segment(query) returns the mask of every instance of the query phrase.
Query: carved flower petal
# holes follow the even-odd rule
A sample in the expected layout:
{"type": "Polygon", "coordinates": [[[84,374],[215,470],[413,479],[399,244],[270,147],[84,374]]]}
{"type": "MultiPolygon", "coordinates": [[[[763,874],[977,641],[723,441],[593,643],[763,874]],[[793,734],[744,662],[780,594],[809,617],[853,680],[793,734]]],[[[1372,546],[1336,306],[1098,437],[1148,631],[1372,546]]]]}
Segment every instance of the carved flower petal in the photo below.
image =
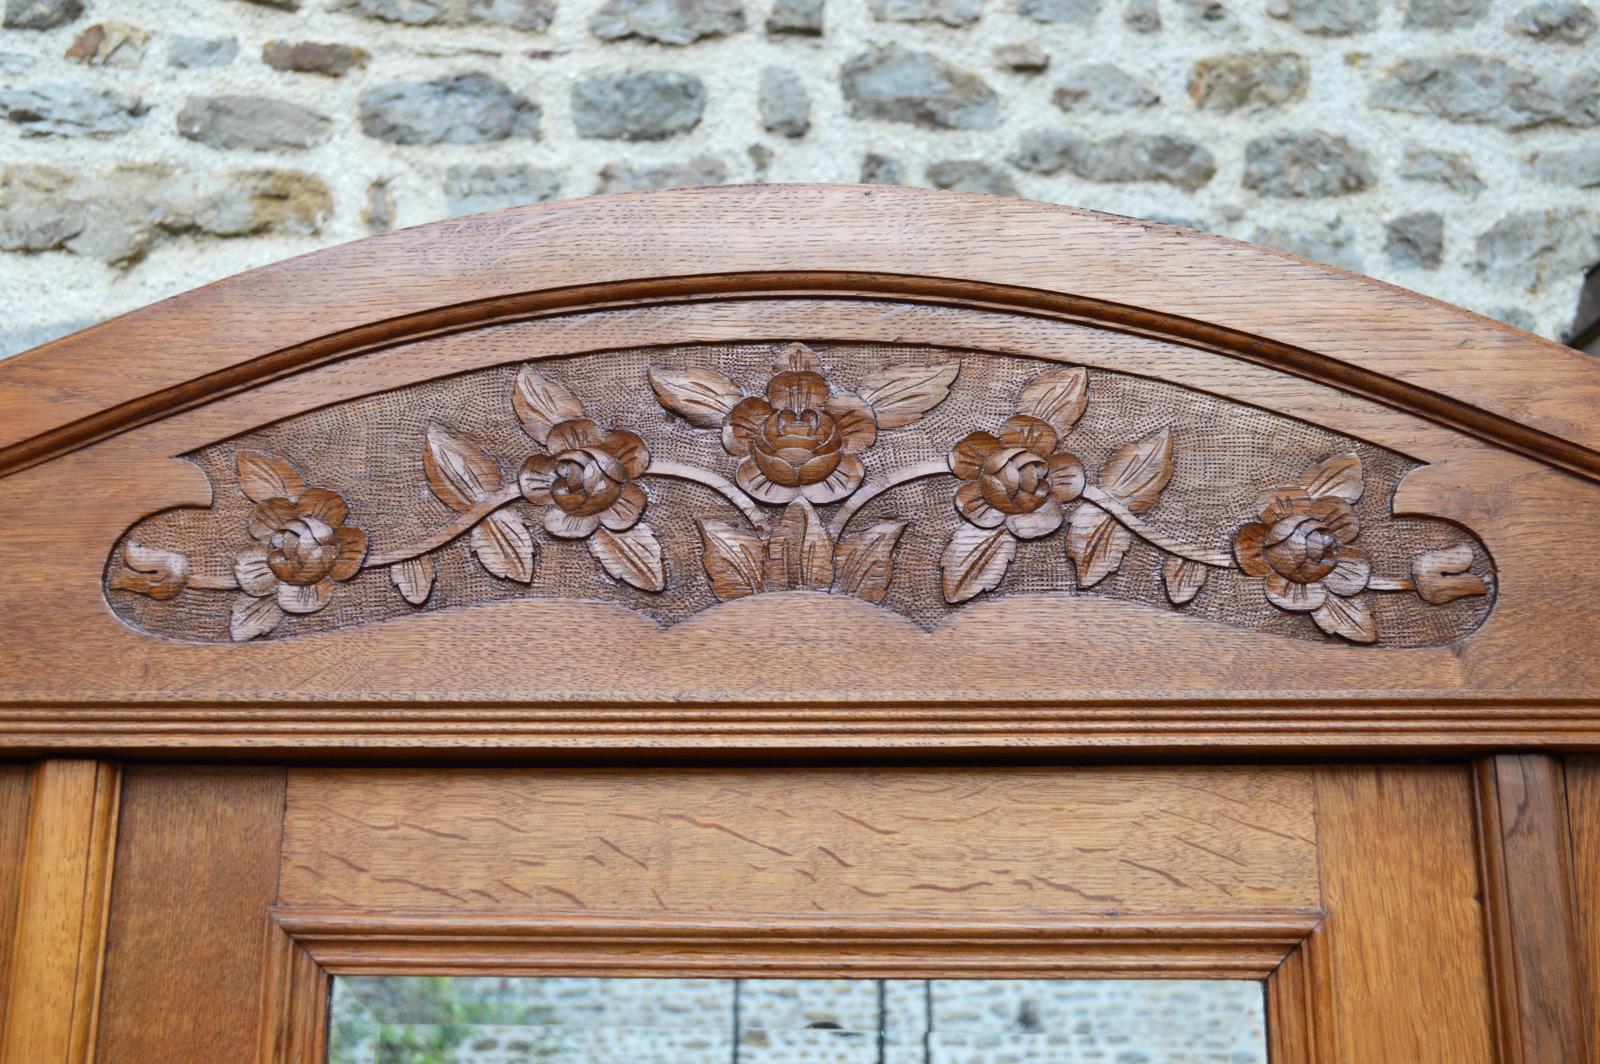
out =
{"type": "Polygon", "coordinates": [[[296,516],[295,504],[286,499],[279,498],[268,500],[258,504],[252,509],[248,522],[248,529],[251,536],[258,541],[265,541],[296,516]]]}
{"type": "Polygon", "coordinates": [[[1282,518],[1309,512],[1312,501],[1308,493],[1304,489],[1297,487],[1281,487],[1272,490],[1262,497],[1258,504],[1259,520],[1269,526],[1282,518]]]}
{"type": "Polygon", "coordinates": [[[276,601],[281,609],[290,614],[310,614],[323,609],[331,599],[333,587],[333,581],[327,577],[315,584],[304,586],[280,583],[276,593],[276,601]]]}
{"type": "Polygon", "coordinates": [[[753,458],[746,457],[736,466],[735,481],[744,491],[760,502],[776,505],[786,504],[798,496],[801,490],[797,487],[777,484],[764,475],[756,464],[753,458]]]}
{"type": "Polygon", "coordinates": [[[543,525],[548,533],[559,538],[580,539],[592,534],[599,526],[599,517],[594,515],[577,515],[569,514],[554,505],[544,511],[543,525]]]}
{"type": "Polygon", "coordinates": [[[1322,605],[1327,596],[1327,590],[1320,581],[1307,584],[1293,582],[1274,571],[1269,571],[1265,578],[1266,597],[1275,605],[1286,610],[1296,612],[1308,612],[1322,605]]]}
{"type": "Polygon", "coordinates": [[[551,454],[559,454],[566,451],[587,447],[598,447],[603,443],[604,433],[594,421],[586,417],[580,417],[561,422],[552,427],[546,439],[546,444],[551,454]]]}
{"type": "Polygon", "coordinates": [[[1056,431],[1046,422],[1036,417],[1018,414],[1009,419],[1001,426],[999,437],[1004,443],[1023,448],[1037,455],[1047,455],[1055,450],[1058,440],[1056,431]]]}
{"type": "Polygon", "coordinates": [[[234,570],[235,579],[241,590],[252,596],[261,597],[274,593],[279,582],[266,563],[268,550],[257,547],[244,549],[237,555],[234,570]]]}
{"type": "Polygon", "coordinates": [[[854,492],[861,484],[866,471],[861,460],[854,455],[846,454],[840,461],[836,469],[824,480],[801,488],[801,494],[809,501],[816,505],[823,505],[841,500],[854,492]]]}
{"type": "Polygon", "coordinates": [[[329,575],[334,581],[344,581],[353,578],[360,570],[368,548],[368,537],[364,531],[350,526],[340,526],[336,531],[338,555],[334,565],[329,575]]]}
{"type": "Polygon", "coordinates": [[[1338,562],[1333,570],[1324,576],[1322,581],[1328,590],[1339,596],[1351,596],[1365,589],[1370,581],[1371,563],[1368,555],[1358,548],[1346,546],[1340,550],[1338,562]]]}
{"type": "Polygon", "coordinates": [[[794,371],[810,371],[820,373],[823,368],[819,358],[810,348],[798,341],[783,346],[778,352],[773,365],[773,372],[794,371]]]}
{"type": "Polygon", "coordinates": [[[1049,478],[1053,498],[1060,503],[1070,503],[1080,496],[1086,484],[1085,472],[1080,460],[1070,452],[1060,451],[1051,455],[1048,459],[1050,470],[1049,478]]]}
{"type": "Polygon", "coordinates": [[[1259,523],[1250,523],[1241,527],[1235,535],[1233,546],[1235,556],[1241,569],[1249,576],[1258,577],[1265,575],[1271,569],[1264,556],[1264,542],[1270,530],[1267,525],[1259,523]]]}
{"type": "Polygon", "coordinates": [[[820,408],[826,403],[829,393],[827,382],[819,373],[808,371],[789,371],[776,374],[768,383],[767,398],[773,406],[797,411],[812,408],[820,408]]]}
{"type": "Polygon", "coordinates": [[[731,455],[742,457],[749,453],[752,440],[763,424],[775,411],[765,399],[758,397],[747,397],[735,405],[728,415],[722,430],[722,440],[725,450],[731,455]]]}
{"type": "Polygon", "coordinates": [[[1063,510],[1054,497],[1048,497],[1042,506],[1030,513],[1009,515],[1006,519],[1006,527],[1020,539],[1035,539],[1052,533],[1059,527],[1063,519],[1063,510]]]}
{"type": "Polygon", "coordinates": [[[631,482],[624,486],[618,499],[607,509],[598,515],[600,523],[606,528],[613,531],[623,531],[633,526],[639,520],[646,508],[648,501],[647,495],[639,485],[631,482]]]}
{"type": "Polygon", "coordinates": [[[1352,507],[1341,499],[1330,496],[1314,500],[1309,507],[1309,513],[1314,517],[1343,544],[1350,544],[1358,537],[1360,528],[1359,521],[1352,507]]]}
{"type": "Polygon", "coordinates": [[[961,484],[954,494],[954,503],[957,510],[971,523],[982,528],[993,528],[1005,523],[1005,515],[988,504],[983,498],[980,487],[976,482],[968,481],[961,484]]]}
{"type": "Polygon", "coordinates": [[[550,455],[533,455],[528,458],[523,465],[519,474],[519,485],[522,495],[528,502],[538,505],[549,505],[554,501],[550,489],[553,482],[556,459],[550,455]]]}
{"type": "Polygon", "coordinates": [[[296,505],[297,515],[314,517],[331,526],[341,525],[345,519],[347,511],[345,500],[336,493],[320,488],[310,488],[303,493],[296,505]]]}
{"type": "Polygon", "coordinates": [[[825,406],[827,413],[834,418],[842,437],[843,451],[852,454],[861,454],[875,443],[877,432],[876,418],[871,407],[861,397],[851,394],[839,394],[829,398],[825,406]]]}
{"type": "Polygon", "coordinates": [[[985,461],[989,456],[1005,446],[998,437],[982,430],[973,432],[956,443],[949,456],[949,464],[953,473],[960,479],[970,481],[977,477],[985,461]]]}
{"type": "Polygon", "coordinates": [[[648,467],[650,459],[645,443],[636,433],[626,429],[615,429],[606,434],[600,445],[601,449],[618,460],[631,478],[640,477],[648,467]]]}

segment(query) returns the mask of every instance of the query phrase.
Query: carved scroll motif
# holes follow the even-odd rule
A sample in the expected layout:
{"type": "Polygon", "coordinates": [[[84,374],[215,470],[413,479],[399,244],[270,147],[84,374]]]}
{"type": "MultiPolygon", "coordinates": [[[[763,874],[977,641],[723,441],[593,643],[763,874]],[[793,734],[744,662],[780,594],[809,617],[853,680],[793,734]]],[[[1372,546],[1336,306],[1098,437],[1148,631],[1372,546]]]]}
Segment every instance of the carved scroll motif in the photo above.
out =
{"type": "Polygon", "coordinates": [[[607,599],[670,623],[719,602],[780,591],[854,596],[930,624],[976,600],[1018,594],[1102,594],[1297,637],[1400,646],[1435,645],[1466,635],[1485,617],[1493,594],[1490,561],[1472,536],[1445,522],[1392,518],[1387,499],[1413,462],[1369,444],[1162,382],[1011,357],[920,349],[885,353],[799,344],[618,353],[483,371],[317,411],[191,455],[221,484],[213,509],[172,511],[141,521],[116,547],[107,571],[107,595],[121,617],[149,632],[197,640],[276,638],[444,607],[517,597],[607,599]],[[399,439],[392,427],[395,411],[427,411],[399,439]]]}

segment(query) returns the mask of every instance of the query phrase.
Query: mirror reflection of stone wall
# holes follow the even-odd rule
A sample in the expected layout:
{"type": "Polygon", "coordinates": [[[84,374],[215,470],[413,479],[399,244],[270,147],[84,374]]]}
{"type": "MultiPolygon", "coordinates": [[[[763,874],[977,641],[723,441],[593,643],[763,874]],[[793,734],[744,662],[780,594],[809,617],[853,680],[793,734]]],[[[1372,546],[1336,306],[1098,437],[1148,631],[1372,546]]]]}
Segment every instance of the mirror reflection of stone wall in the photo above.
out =
{"type": "Polygon", "coordinates": [[[785,980],[424,977],[340,977],[334,987],[330,1064],[859,1064],[1267,1064],[1262,984],[1237,980],[785,980]]]}

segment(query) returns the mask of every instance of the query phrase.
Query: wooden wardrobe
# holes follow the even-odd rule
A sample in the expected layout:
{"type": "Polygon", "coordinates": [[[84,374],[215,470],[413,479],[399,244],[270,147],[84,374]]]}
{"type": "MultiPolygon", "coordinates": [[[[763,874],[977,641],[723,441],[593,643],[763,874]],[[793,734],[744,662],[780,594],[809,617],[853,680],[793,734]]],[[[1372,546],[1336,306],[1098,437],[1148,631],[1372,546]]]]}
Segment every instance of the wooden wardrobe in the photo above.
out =
{"type": "Polygon", "coordinates": [[[1455,307],[1291,256],[1169,226],[1017,200],[879,187],[755,186],[582,199],[442,222],[348,244],[224,280],[0,362],[0,1053],[5,1064],[321,1064],[331,983],[350,974],[641,975],[1245,979],[1262,981],[1273,1062],[1593,1064],[1600,1049],[1600,362],[1455,307]]]}

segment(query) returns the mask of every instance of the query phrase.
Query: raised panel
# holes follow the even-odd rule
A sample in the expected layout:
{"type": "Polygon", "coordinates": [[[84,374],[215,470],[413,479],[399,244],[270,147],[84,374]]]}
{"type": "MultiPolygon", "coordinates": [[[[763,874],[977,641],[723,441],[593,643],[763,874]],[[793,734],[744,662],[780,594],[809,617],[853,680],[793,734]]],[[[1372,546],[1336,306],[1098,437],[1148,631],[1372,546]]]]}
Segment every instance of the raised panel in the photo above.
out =
{"type": "Polygon", "coordinates": [[[1150,913],[1314,910],[1320,906],[1309,771],[1297,769],[1011,769],[565,770],[291,770],[279,902],[287,906],[585,914],[721,914],[1024,916],[1054,913],[1150,913]]]}

